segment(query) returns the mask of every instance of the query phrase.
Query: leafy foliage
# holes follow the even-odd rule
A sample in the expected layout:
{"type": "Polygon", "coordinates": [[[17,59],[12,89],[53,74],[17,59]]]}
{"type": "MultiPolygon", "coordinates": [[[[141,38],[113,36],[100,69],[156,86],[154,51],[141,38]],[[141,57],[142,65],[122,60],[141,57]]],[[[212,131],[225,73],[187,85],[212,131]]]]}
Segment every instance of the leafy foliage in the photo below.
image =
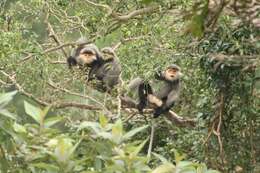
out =
{"type": "MultiPolygon", "coordinates": [[[[11,116],[7,116],[6,124],[8,120],[10,126],[1,126],[0,133],[2,139],[5,135],[9,135],[9,140],[5,139],[0,143],[1,151],[1,158],[0,170],[4,172],[14,172],[18,171],[29,172],[50,172],[54,173],[65,172],[147,172],[157,173],[188,171],[196,173],[197,171],[205,173],[214,172],[207,169],[204,164],[194,163],[180,160],[184,159],[176,151],[176,166],[165,159],[161,161],[167,162],[152,170],[148,164],[148,158],[142,154],[142,150],[148,139],[141,141],[137,141],[133,140],[133,136],[147,128],[147,125],[133,129],[125,133],[123,129],[123,124],[121,120],[118,120],[114,123],[109,123],[105,116],[100,116],[99,123],[85,121],[67,131],[66,134],[56,128],[43,124],[47,119],[45,118],[48,108],[43,111],[25,101],[25,107],[27,114],[33,118],[40,126],[33,124],[18,124],[17,120],[11,116]],[[9,142],[13,144],[10,149],[6,146],[9,142]],[[9,150],[13,150],[12,154],[9,150]]],[[[0,95],[0,101],[2,106],[0,110],[4,110],[4,106],[11,100],[15,92],[0,95]]],[[[155,154],[159,158],[163,157],[155,154]]]]}
{"type": "Polygon", "coordinates": [[[79,1],[59,0],[55,1],[33,0],[1,0],[0,8],[0,91],[4,93],[0,97],[0,172],[79,172],[83,173],[114,172],[215,172],[206,168],[205,164],[212,168],[227,172],[258,172],[260,149],[258,144],[259,138],[259,88],[259,29],[255,28],[255,16],[249,20],[244,15],[250,16],[258,14],[259,4],[252,7],[247,4],[238,8],[229,5],[234,1],[202,0],[197,1],[187,0],[163,0],[114,1],[108,0],[97,1],[91,0],[79,1]],[[185,118],[197,119],[195,128],[178,127],[163,116],[154,121],[148,116],[133,115],[134,111],[120,107],[114,92],[110,95],[98,92],[95,88],[95,84],[85,82],[85,73],[78,69],[69,70],[65,64],[74,42],[82,35],[101,48],[107,46],[114,47],[123,67],[121,91],[125,91],[125,86],[131,79],[140,76],[148,80],[154,77],[154,72],[172,63],[178,63],[185,75],[182,80],[182,93],[179,101],[172,110],[185,118]],[[150,123],[154,123],[155,127],[151,158],[145,156],[149,149],[150,123]],[[217,122],[221,122],[219,131],[217,131],[217,122]],[[223,104],[220,103],[222,93],[224,95],[223,104]],[[222,62],[217,55],[225,56],[222,62]],[[256,61],[248,58],[256,56],[256,61]],[[112,116],[112,122],[106,116],[112,116]],[[221,111],[221,121],[218,120],[221,111]],[[220,145],[222,140],[222,155],[220,145]]]}

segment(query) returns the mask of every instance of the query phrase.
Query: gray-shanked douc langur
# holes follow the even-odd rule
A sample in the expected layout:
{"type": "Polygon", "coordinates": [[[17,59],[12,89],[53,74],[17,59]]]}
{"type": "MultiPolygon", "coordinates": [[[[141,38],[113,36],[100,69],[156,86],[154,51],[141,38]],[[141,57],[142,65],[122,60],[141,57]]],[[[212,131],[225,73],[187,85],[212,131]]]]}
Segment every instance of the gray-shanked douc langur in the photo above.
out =
{"type": "Polygon", "coordinates": [[[133,80],[129,83],[128,88],[131,90],[137,90],[138,98],[137,108],[142,114],[142,111],[146,106],[154,108],[154,116],[155,118],[167,112],[174,106],[175,102],[178,98],[180,93],[180,79],[182,75],[180,67],[174,64],[172,64],[162,71],[156,72],[155,77],[156,81],[152,82],[152,83],[145,81],[141,78],[137,78],[133,80]]]}
{"type": "Polygon", "coordinates": [[[102,89],[102,90],[109,91],[117,84],[119,83],[119,79],[121,72],[121,66],[118,59],[115,54],[112,48],[103,48],[102,51],[103,53],[100,52],[96,45],[92,44],[80,45],[79,43],[78,47],[73,50],[71,55],[67,60],[69,67],[77,65],[90,68],[87,80],[90,81],[94,79],[101,81],[102,89]]]}

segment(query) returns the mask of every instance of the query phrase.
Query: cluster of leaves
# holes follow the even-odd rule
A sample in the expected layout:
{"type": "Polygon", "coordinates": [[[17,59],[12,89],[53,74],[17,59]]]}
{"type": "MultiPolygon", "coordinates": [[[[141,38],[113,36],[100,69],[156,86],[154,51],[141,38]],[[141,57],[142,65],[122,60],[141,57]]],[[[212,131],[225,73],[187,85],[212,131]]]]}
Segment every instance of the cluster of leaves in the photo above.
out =
{"type": "MultiPolygon", "coordinates": [[[[259,125],[258,122],[252,124],[259,116],[259,111],[256,99],[252,94],[254,87],[254,81],[257,76],[259,76],[259,69],[248,71],[243,71],[244,67],[248,65],[248,60],[246,60],[246,56],[255,56],[259,55],[259,43],[253,43],[249,40],[256,38],[259,31],[255,30],[248,26],[243,26],[235,28],[230,28],[223,24],[215,33],[210,34],[208,38],[201,42],[198,48],[201,56],[200,63],[201,68],[204,70],[205,76],[208,82],[208,87],[212,88],[215,99],[220,92],[224,94],[224,110],[222,138],[229,139],[224,142],[224,147],[227,154],[227,160],[235,165],[242,165],[248,170],[252,170],[252,166],[248,166],[255,160],[254,152],[247,152],[252,149],[257,144],[255,143],[259,137],[256,132],[259,125]],[[224,61],[220,63],[218,59],[211,58],[217,53],[229,56],[238,56],[242,57],[245,56],[245,60],[240,62],[238,58],[228,64],[224,61]],[[231,147],[235,143],[242,147],[239,152],[231,147]],[[242,135],[240,129],[244,129],[244,135],[242,135]],[[245,157],[249,159],[238,159],[245,157]],[[250,138],[252,139],[251,141],[247,140],[250,138]]],[[[215,108],[210,107],[208,103],[204,103],[204,109],[207,110],[204,117],[210,119],[214,118],[216,112],[215,108]]],[[[218,141],[211,140],[214,147],[214,143],[218,141]]]]}
{"type": "Polygon", "coordinates": [[[11,101],[16,92],[12,92],[0,95],[0,136],[1,140],[0,145],[0,171],[5,172],[23,172],[62,173],[71,172],[92,173],[105,172],[109,173],[116,172],[128,173],[139,172],[164,173],[192,172],[197,173],[216,173],[218,171],[208,170],[205,164],[196,163],[188,161],[183,161],[184,157],[175,151],[175,164],[171,163],[161,155],[154,153],[155,158],[161,162],[158,167],[152,169],[149,165],[151,158],[147,157],[142,154],[142,150],[148,139],[140,141],[131,139],[137,133],[147,129],[147,125],[133,129],[127,132],[123,131],[123,124],[120,119],[113,123],[109,123],[106,117],[101,115],[98,122],[84,121],[78,125],[67,129],[67,133],[62,132],[54,125],[61,122],[62,118],[57,116],[47,117],[49,107],[42,110],[25,101],[24,103],[26,114],[30,116],[34,122],[24,124],[20,124],[16,115],[7,110],[8,103],[11,101]]]}
{"type": "MultiPolygon", "coordinates": [[[[33,0],[2,0],[0,4],[0,34],[0,69],[11,75],[15,74],[16,81],[29,93],[48,102],[69,101],[92,104],[91,101],[67,94],[51,87],[47,83],[51,81],[56,84],[77,93],[95,97],[99,102],[104,102],[103,95],[85,85],[84,76],[68,69],[66,65],[53,63],[57,61],[66,61],[60,50],[44,54],[43,51],[57,46],[51,37],[48,37],[47,26],[45,22],[46,12],[50,12],[49,21],[60,40],[65,43],[76,40],[81,36],[85,36],[95,42],[98,47],[113,46],[121,42],[116,52],[122,64],[123,70],[122,78],[126,83],[134,77],[139,76],[149,79],[155,70],[171,63],[176,63],[182,67],[182,71],[185,75],[182,84],[183,90],[180,101],[174,108],[175,112],[182,116],[199,117],[212,117],[216,89],[224,82],[230,81],[229,100],[233,99],[226,112],[225,126],[228,130],[223,133],[225,152],[230,157],[226,165],[232,169],[238,164],[247,169],[251,164],[249,160],[252,149],[248,139],[249,133],[257,131],[256,115],[256,109],[251,106],[251,99],[247,92],[252,79],[249,73],[242,73],[236,69],[231,69],[224,66],[220,71],[213,71],[212,67],[215,62],[209,62],[208,53],[223,52],[230,54],[242,54],[249,55],[258,51],[254,44],[248,44],[247,40],[255,36],[253,31],[248,25],[235,30],[229,30],[229,24],[225,24],[215,33],[206,36],[199,49],[204,50],[193,56],[195,52],[192,48],[185,52],[183,50],[192,40],[188,37],[179,37],[185,22],[177,17],[190,13],[181,13],[184,8],[192,6],[193,0],[161,1],[156,0],[120,1],[92,1],[108,5],[116,12],[122,14],[128,14],[135,9],[139,9],[155,4],[160,6],[158,11],[148,15],[144,14],[125,22],[115,24],[112,16],[108,15],[106,10],[89,4],[85,1],[77,1],[61,0],[55,1],[33,0]],[[205,57],[201,61],[201,68],[199,68],[199,58],[201,54],[205,57]],[[241,146],[238,157],[235,146],[241,146]],[[34,55],[26,61],[21,61],[29,55],[34,55]],[[222,76],[227,76],[229,80],[223,80],[222,76]],[[248,127],[248,122],[252,120],[253,124],[248,127]],[[248,97],[250,100],[238,99],[248,97]],[[248,107],[245,103],[250,103],[248,107]]],[[[4,121],[0,134],[6,138],[0,140],[7,156],[1,163],[9,163],[8,169],[15,165],[14,170],[23,170],[44,171],[50,164],[54,171],[68,169],[80,170],[87,168],[97,172],[105,171],[108,166],[115,167],[129,166],[124,160],[115,162],[113,158],[120,155],[113,150],[117,146],[128,158],[130,149],[123,146],[128,144],[134,148],[141,145],[149,132],[140,133],[133,138],[141,140],[130,144],[129,141],[113,138],[113,126],[121,126],[120,122],[103,126],[100,119],[100,123],[89,123],[79,131],[75,120],[92,120],[98,118],[96,111],[80,110],[72,108],[56,110],[52,109],[45,115],[48,108],[41,110],[27,103],[17,94],[14,101],[17,116],[13,119],[8,118],[4,121]],[[67,151],[76,146],[72,154],[68,154],[74,163],[59,163],[58,157],[52,157],[58,143],[67,151]],[[22,133],[13,132],[15,122],[23,128],[22,133]],[[64,119],[49,119],[51,114],[63,115],[64,119]],[[53,123],[58,126],[62,126],[61,130],[53,127],[53,123]],[[33,115],[30,110],[34,110],[38,116],[33,115]],[[63,127],[66,122],[70,127],[63,127]],[[30,159],[36,154],[36,159],[30,159]],[[50,141],[50,146],[45,145],[50,141]],[[121,141],[119,145],[116,140],[121,141]],[[27,150],[16,150],[22,148],[27,150]]],[[[196,129],[184,129],[176,127],[161,117],[156,130],[154,144],[154,151],[160,153],[172,161],[176,160],[173,147],[187,154],[189,159],[198,160],[202,162],[217,158],[218,143],[214,139],[210,156],[206,155],[203,140],[207,135],[206,122],[200,118],[196,129]]],[[[209,14],[208,1],[199,1],[191,11],[190,22],[186,28],[195,36],[200,37],[204,35],[207,19],[209,14]]],[[[8,77],[0,75],[0,80],[8,85],[0,85],[0,91],[14,90],[8,77]]],[[[127,131],[144,123],[143,118],[136,121],[129,120],[127,131]]],[[[159,165],[156,161],[152,164],[145,161],[140,161],[138,166],[159,165]]],[[[139,151],[136,156],[146,159],[139,151]]],[[[64,47],[66,53],[70,52],[70,47],[64,47]]],[[[122,119],[130,114],[122,112],[122,119]]],[[[209,162],[210,166],[216,168],[216,164],[209,162]]],[[[112,102],[110,97],[106,99],[108,103],[112,102]]],[[[233,18],[226,17],[227,21],[233,18]]],[[[119,134],[124,136],[124,131],[119,134]]],[[[135,170],[132,165],[130,165],[131,169],[135,170]]],[[[253,140],[257,140],[257,135],[253,140]]]]}

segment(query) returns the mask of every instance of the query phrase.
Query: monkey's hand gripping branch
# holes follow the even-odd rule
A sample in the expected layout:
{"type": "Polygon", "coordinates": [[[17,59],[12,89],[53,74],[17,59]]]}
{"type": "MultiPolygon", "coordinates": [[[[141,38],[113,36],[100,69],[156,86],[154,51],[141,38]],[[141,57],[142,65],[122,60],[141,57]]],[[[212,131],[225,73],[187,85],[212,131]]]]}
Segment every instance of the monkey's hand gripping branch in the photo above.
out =
{"type": "Polygon", "coordinates": [[[164,100],[162,100],[151,94],[149,94],[147,98],[148,98],[149,103],[150,103],[155,106],[154,111],[154,118],[155,118],[162,114],[169,112],[170,109],[173,105],[174,107],[174,101],[171,105],[167,106],[166,99],[164,100]]]}
{"type": "Polygon", "coordinates": [[[169,112],[169,110],[170,110],[173,105],[174,107],[174,103],[173,102],[171,106],[165,106],[165,102],[163,105],[162,103],[162,106],[155,108],[154,113],[154,118],[156,118],[160,116],[162,114],[169,112]]]}

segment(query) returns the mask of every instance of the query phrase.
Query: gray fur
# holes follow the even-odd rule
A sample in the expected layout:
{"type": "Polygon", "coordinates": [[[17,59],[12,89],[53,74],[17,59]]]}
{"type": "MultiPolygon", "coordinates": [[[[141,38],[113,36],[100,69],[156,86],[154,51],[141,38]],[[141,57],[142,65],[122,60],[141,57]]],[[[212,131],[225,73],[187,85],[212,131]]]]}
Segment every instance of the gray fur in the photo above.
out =
{"type": "MultiPolygon", "coordinates": [[[[175,79],[172,81],[168,81],[162,76],[157,80],[150,83],[151,86],[153,91],[153,95],[157,97],[159,99],[163,101],[163,104],[161,108],[164,110],[169,110],[178,99],[179,97],[181,87],[180,80],[181,76],[180,67],[174,64],[173,64],[169,66],[165,69],[171,68],[175,68],[179,70],[178,74],[177,74],[175,79]]],[[[135,97],[138,92],[138,88],[144,81],[144,79],[138,77],[130,81],[128,87],[129,90],[132,94],[133,92],[135,97]]],[[[141,101],[137,99],[137,103],[141,101]]],[[[163,73],[160,74],[163,75],[163,73]]]]}
{"type": "Polygon", "coordinates": [[[102,54],[102,64],[97,64],[97,65],[93,67],[93,70],[91,76],[93,76],[99,80],[101,80],[106,89],[106,90],[110,90],[116,85],[120,83],[120,76],[122,68],[118,58],[112,49],[109,49],[112,51],[111,54],[115,55],[111,58],[107,59],[106,60],[102,54]]]}

